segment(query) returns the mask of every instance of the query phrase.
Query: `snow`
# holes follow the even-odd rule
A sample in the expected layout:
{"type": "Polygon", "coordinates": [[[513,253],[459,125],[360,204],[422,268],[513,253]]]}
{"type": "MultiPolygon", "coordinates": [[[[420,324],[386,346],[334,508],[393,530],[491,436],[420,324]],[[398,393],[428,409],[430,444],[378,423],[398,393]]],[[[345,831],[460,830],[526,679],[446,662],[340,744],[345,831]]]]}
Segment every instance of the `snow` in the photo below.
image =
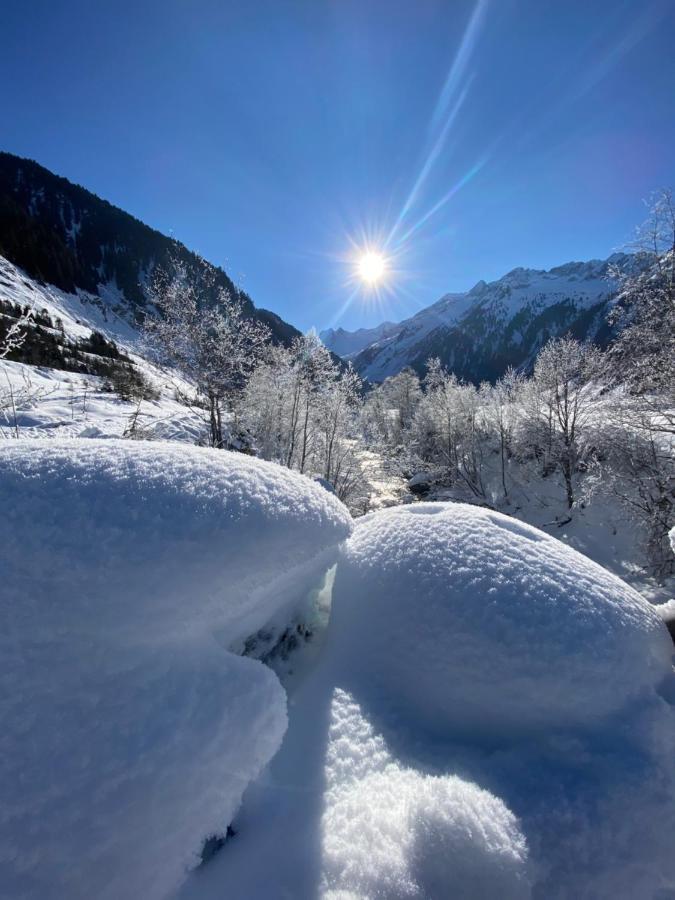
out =
{"type": "Polygon", "coordinates": [[[53,320],[61,319],[66,334],[74,338],[88,337],[94,328],[125,348],[132,348],[139,344],[139,332],[130,324],[131,312],[121,292],[112,285],[102,286],[102,298],[79,289],[76,293],[69,293],[49,284],[41,284],[28,276],[19,268],[0,255],[0,298],[26,306],[36,311],[45,310],[53,320]],[[121,315],[114,310],[119,309],[121,315]]]}
{"type": "Polygon", "coordinates": [[[418,504],[369,514],[358,521],[337,562],[331,617],[320,649],[289,684],[289,729],[280,750],[263,775],[247,791],[234,838],[210,865],[188,877],[178,896],[183,900],[257,899],[269,896],[320,898],[561,898],[655,898],[675,893],[675,864],[670,843],[675,821],[675,692],[668,635],[651,607],[618,579],[542,532],[487,510],[456,504],[418,504]],[[465,695],[478,705],[480,715],[468,709],[465,695]],[[512,694],[516,683],[525,696],[512,694]]]}
{"type": "Polygon", "coordinates": [[[514,815],[495,796],[456,776],[428,776],[400,765],[391,757],[382,738],[376,734],[350,695],[338,688],[333,697],[326,770],[327,802],[322,822],[323,858],[322,892],[328,897],[343,896],[402,898],[445,896],[451,884],[454,898],[504,898],[508,900],[529,897],[531,881],[527,846],[514,815]]]}
{"type": "Polygon", "coordinates": [[[205,433],[204,419],[197,413],[176,400],[176,390],[191,396],[194,389],[175,373],[162,370],[144,357],[140,334],[129,321],[131,315],[119,290],[111,285],[100,285],[101,297],[80,291],[72,295],[48,284],[41,284],[27,276],[23,271],[0,256],[0,298],[39,311],[45,310],[53,321],[62,320],[65,335],[74,340],[90,337],[93,330],[102,333],[128,355],[136,369],[159,394],[157,400],[144,400],[139,407],[137,402],[125,401],[105,389],[105,378],[0,360],[0,395],[11,386],[17,402],[16,423],[11,408],[0,414],[0,437],[13,436],[16,426],[23,438],[84,437],[122,437],[138,411],[137,425],[144,438],[155,440],[182,440],[192,443],[199,441],[205,433]]]}
{"type": "Polygon", "coordinates": [[[186,441],[193,444],[202,439],[205,431],[203,418],[176,400],[174,378],[170,379],[154,367],[135,359],[137,367],[160,393],[159,400],[143,400],[140,407],[137,402],[123,400],[105,389],[103,378],[44,367],[35,367],[5,360],[0,361],[0,393],[7,390],[7,384],[11,385],[16,401],[16,423],[10,406],[0,415],[0,437],[14,437],[16,424],[21,438],[121,438],[138,412],[137,427],[146,440],[186,441]]]}
{"type": "Polygon", "coordinates": [[[336,578],[333,630],[349,630],[353,640],[343,642],[355,677],[371,677],[427,729],[477,732],[510,733],[594,722],[659,684],[670,671],[672,644],[656,613],[635,591],[584,557],[542,532],[500,514],[476,507],[458,504],[422,503],[385,511],[362,522],[347,545],[336,578]]]}
{"type": "MultiPolygon", "coordinates": [[[[610,490],[596,489],[580,480],[579,489],[582,498],[571,512],[568,508],[560,478],[542,478],[537,474],[519,470],[517,463],[511,461],[507,470],[509,500],[505,502],[499,487],[500,479],[497,460],[488,461],[484,475],[485,483],[492,486],[487,500],[496,510],[544,531],[609,571],[628,584],[652,604],[664,603],[672,596],[675,580],[672,576],[658,582],[645,564],[645,547],[648,537],[647,530],[641,522],[630,516],[610,490]]],[[[440,478],[441,485],[433,485],[425,500],[473,503],[471,491],[458,482],[452,487],[443,486],[440,478]]],[[[609,402],[617,402],[611,396],[609,402]]]]}
{"type": "Polygon", "coordinates": [[[223,833],[238,808],[245,787],[278,750],[286,727],[286,696],[274,673],[258,661],[233,654],[257,628],[283,626],[302,608],[352,527],[349,514],[335,497],[307,478],[242,455],[167,443],[16,440],[0,445],[0,491],[4,500],[0,531],[3,579],[0,665],[2,733],[0,737],[0,874],[4,894],[14,898],[167,897],[197,862],[205,838],[223,833]]]}
{"type": "Polygon", "coordinates": [[[514,814],[494,794],[454,775],[424,773],[399,761],[351,694],[335,684],[341,679],[335,663],[324,660],[305,679],[290,703],[290,729],[280,751],[263,777],[247,791],[241,817],[236,820],[237,836],[208,867],[191,875],[178,894],[184,900],[223,900],[227,898],[301,897],[340,898],[421,898],[445,896],[450,884],[454,897],[481,900],[527,898],[533,876],[527,844],[514,814]]]}

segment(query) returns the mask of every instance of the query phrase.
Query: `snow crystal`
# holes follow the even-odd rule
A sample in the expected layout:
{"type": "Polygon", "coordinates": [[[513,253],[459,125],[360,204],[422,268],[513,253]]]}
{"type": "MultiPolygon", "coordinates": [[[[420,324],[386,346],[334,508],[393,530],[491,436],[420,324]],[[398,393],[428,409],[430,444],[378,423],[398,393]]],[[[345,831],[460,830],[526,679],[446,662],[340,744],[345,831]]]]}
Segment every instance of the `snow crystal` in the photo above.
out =
{"type": "Polygon", "coordinates": [[[95,441],[11,441],[0,448],[0,546],[3,591],[0,606],[0,796],[0,877],[5,895],[17,898],[166,897],[198,860],[204,838],[223,833],[239,806],[243,790],[277,751],[286,727],[286,696],[274,673],[259,662],[232,653],[254,629],[291,614],[323,574],[352,525],[349,514],[334,496],[301,475],[236,454],[187,446],[95,441]]]}
{"type": "Polygon", "coordinates": [[[373,514],[357,527],[338,565],[331,629],[354,673],[366,674],[413,718],[430,730],[500,735],[592,722],[615,711],[665,678],[671,668],[672,643],[658,615],[636,592],[589,560],[540,531],[495,512],[460,504],[422,503],[373,514]]]}
{"type": "Polygon", "coordinates": [[[531,885],[527,846],[514,815],[493,794],[455,776],[430,776],[402,766],[390,756],[382,738],[376,734],[350,695],[338,688],[333,698],[326,771],[327,791],[326,810],[323,817],[323,895],[332,898],[340,896],[363,897],[385,896],[391,900],[447,896],[452,885],[452,896],[458,900],[489,900],[496,897],[512,900],[529,897],[531,885]]]}

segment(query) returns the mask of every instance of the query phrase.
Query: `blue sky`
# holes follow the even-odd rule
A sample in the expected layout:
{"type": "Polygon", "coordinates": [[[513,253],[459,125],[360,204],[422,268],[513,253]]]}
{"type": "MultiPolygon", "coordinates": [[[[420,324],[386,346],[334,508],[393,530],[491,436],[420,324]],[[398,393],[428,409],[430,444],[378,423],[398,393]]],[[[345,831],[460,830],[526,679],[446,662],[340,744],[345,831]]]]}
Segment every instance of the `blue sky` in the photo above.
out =
{"type": "Polygon", "coordinates": [[[32,158],[125,209],[223,266],[259,305],[272,309],[299,327],[339,325],[350,328],[401,319],[449,291],[469,289],[477,280],[497,278],[515,266],[550,267],[570,260],[605,256],[623,244],[644,214],[643,199],[658,187],[675,185],[675,4],[670,0],[566,0],[303,0],[59,2],[2,1],[0,148],[32,158]],[[384,250],[390,260],[386,289],[375,291],[353,280],[354,256],[365,243],[384,250]]]}

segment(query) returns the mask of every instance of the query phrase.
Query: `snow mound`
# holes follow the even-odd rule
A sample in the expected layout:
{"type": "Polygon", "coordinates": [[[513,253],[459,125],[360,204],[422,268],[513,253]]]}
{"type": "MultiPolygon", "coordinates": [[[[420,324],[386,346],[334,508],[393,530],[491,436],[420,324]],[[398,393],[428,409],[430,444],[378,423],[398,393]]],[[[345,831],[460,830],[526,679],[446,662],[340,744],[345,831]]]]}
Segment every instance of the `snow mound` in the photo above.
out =
{"type": "Polygon", "coordinates": [[[179,884],[188,870],[196,865],[205,838],[222,834],[236,813],[244,790],[278,749],[286,729],[285,694],[275,675],[259,662],[236,656],[204,641],[141,654],[94,646],[85,657],[64,640],[14,651],[23,658],[3,662],[1,711],[4,729],[0,738],[0,836],[0,872],[4,896],[15,898],[163,898],[179,884]]]}
{"type": "Polygon", "coordinates": [[[4,503],[0,532],[7,602],[21,601],[23,613],[49,634],[58,626],[110,637],[117,631],[136,641],[215,630],[227,646],[247,637],[306,590],[331,565],[337,546],[351,531],[351,517],[344,506],[318,484],[276,465],[234,453],[167,443],[86,440],[42,442],[38,440],[9,442],[0,449],[0,481],[4,503]]]}
{"type": "Polygon", "coordinates": [[[472,784],[452,775],[434,776],[403,767],[391,758],[381,737],[377,735],[349,694],[337,689],[333,701],[327,765],[327,807],[323,819],[323,884],[325,897],[386,897],[390,900],[447,896],[451,885],[453,899],[486,900],[497,897],[507,900],[521,900],[530,896],[531,881],[527,846],[516,819],[500,799],[472,784]]]}
{"type": "Polygon", "coordinates": [[[276,619],[282,624],[314,586],[352,526],[349,514],[334,496],[304,477],[243,456],[187,446],[95,441],[80,442],[13,441],[0,448],[0,568],[3,577],[0,604],[0,876],[4,894],[16,898],[161,898],[173,892],[198,859],[205,838],[223,833],[236,812],[244,790],[278,750],[286,728],[286,696],[274,673],[257,661],[232,654],[254,630],[276,619]]]}
{"type": "Polygon", "coordinates": [[[400,704],[411,718],[431,730],[496,735],[588,724],[607,716],[660,683],[671,670],[672,644],[658,614],[631,588],[583,556],[540,531],[492,511],[461,504],[422,503],[373,514],[362,521],[346,545],[338,565],[330,629],[355,679],[367,674],[392,703],[400,704]]]}

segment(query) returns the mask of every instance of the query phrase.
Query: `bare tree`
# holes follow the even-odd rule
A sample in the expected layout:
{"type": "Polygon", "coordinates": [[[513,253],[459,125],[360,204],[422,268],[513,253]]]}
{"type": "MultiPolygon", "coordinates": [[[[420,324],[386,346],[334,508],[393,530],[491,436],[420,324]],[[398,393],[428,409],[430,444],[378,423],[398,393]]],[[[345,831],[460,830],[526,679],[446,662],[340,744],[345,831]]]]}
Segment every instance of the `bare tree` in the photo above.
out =
{"type": "Polygon", "coordinates": [[[30,310],[23,313],[17,320],[12,323],[0,344],[0,359],[5,359],[10,353],[21,348],[25,341],[30,327],[33,323],[33,314],[30,310]]]}
{"type": "Polygon", "coordinates": [[[198,289],[181,262],[174,262],[174,275],[170,278],[164,273],[159,273],[149,291],[149,298],[161,314],[156,318],[147,318],[144,330],[146,340],[163,362],[175,366],[185,379],[194,384],[206,411],[211,446],[221,448],[225,446],[223,419],[225,413],[237,414],[239,400],[248,379],[270,338],[269,328],[246,314],[241,300],[220,289],[213,305],[206,307],[201,304],[198,289]]]}
{"type": "Polygon", "coordinates": [[[536,406],[530,410],[535,417],[535,425],[544,427],[548,444],[546,450],[553,464],[562,474],[568,508],[572,508],[575,502],[574,475],[581,457],[582,443],[592,419],[595,395],[590,385],[591,378],[598,370],[599,351],[594,347],[566,337],[550,341],[540,352],[536,360],[533,379],[536,406]]]}

